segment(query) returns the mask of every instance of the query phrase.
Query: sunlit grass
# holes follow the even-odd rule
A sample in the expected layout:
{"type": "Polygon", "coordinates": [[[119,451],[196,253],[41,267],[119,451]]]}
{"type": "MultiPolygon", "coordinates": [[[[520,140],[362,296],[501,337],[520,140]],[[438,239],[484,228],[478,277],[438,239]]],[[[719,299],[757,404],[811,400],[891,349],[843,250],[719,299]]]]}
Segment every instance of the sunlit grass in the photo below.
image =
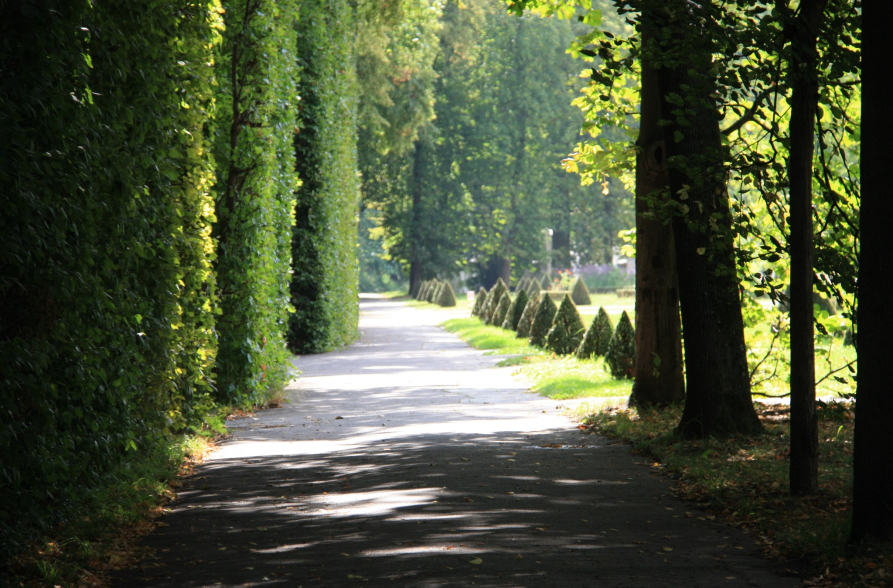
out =
{"type": "Polygon", "coordinates": [[[483,324],[479,319],[473,317],[446,321],[443,325],[446,330],[455,334],[477,349],[488,350],[499,354],[516,355],[503,361],[499,365],[517,367],[515,374],[530,383],[532,391],[557,400],[590,397],[616,397],[629,395],[633,383],[629,380],[614,380],[605,370],[602,359],[594,360],[579,360],[572,356],[556,356],[534,346],[529,345],[525,339],[518,339],[514,332],[483,324]]]}

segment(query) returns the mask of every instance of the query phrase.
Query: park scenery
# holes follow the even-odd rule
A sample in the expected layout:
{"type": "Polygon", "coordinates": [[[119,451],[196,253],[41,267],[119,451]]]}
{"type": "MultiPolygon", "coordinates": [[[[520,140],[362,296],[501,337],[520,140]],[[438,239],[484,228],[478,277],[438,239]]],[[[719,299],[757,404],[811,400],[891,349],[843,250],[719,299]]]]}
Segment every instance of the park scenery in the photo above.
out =
{"type": "Polygon", "coordinates": [[[893,385],[890,378],[893,280],[886,147],[893,93],[883,81],[893,54],[879,32],[893,23],[893,2],[853,0],[0,0],[0,586],[23,588],[378,587],[893,587],[893,385]],[[870,48],[862,53],[863,9],[870,48]]]}

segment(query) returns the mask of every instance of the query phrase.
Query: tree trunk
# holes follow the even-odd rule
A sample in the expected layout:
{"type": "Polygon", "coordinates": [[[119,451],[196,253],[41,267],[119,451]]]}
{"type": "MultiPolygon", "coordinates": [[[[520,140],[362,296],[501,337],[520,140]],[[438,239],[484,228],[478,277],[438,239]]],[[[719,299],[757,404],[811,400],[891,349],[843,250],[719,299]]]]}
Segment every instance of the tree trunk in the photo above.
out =
{"type": "MultiPolygon", "coordinates": [[[[723,166],[718,114],[714,100],[711,96],[716,82],[709,73],[711,48],[707,41],[699,44],[686,32],[700,29],[699,22],[683,22],[674,45],[684,39],[683,47],[664,47],[664,53],[679,53],[675,67],[662,66],[658,75],[661,94],[662,118],[674,121],[667,128],[667,153],[670,159],[669,183],[672,195],[683,214],[674,216],[673,227],[685,351],[686,400],[678,431],[686,438],[758,433],[762,428],[752,403],[731,229],[731,219],[723,166]],[[679,116],[684,116],[686,124],[679,125],[679,116]]],[[[674,13],[684,18],[689,15],[686,7],[674,13]]]]}
{"type": "Polygon", "coordinates": [[[411,194],[412,198],[412,208],[410,214],[410,250],[409,295],[416,296],[420,288],[422,279],[421,246],[420,242],[423,229],[421,226],[422,216],[421,204],[423,147],[421,139],[417,139],[414,146],[411,194]]]}
{"type": "Polygon", "coordinates": [[[862,70],[861,189],[859,285],[857,346],[859,367],[855,423],[853,508],[851,540],[856,541],[869,538],[885,541],[893,540],[893,398],[890,392],[889,340],[893,327],[893,306],[888,299],[893,288],[893,275],[888,262],[893,258],[893,242],[890,238],[889,220],[893,217],[893,200],[890,196],[887,154],[889,109],[893,101],[893,92],[887,81],[889,64],[893,61],[893,47],[886,38],[888,25],[893,21],[893,3],[869,0],[863,4],[862,70]]]}
{"type": "Polygon", "coordinates": [[[500,261],[500,265],[499,278],[500,276],[507,286],[510,286],[511,272],[511,259],[507,257],[503,257],[500,261]]]}
{"type": "Polygon", "coordinates": [[[793,81],[792,86],[790,132],[790,151],[788,163],[790,210],[790,233],[789,242],[791,261],[790,315],[791,376],[790,381],[791,404],[790,485],[791,493],[797,495],[815,494],[818,489],[818,437],[815,404],[815,376],[814,353],[812,180],[815,133],[815,118],[818,98],[817,59],[817,40],[818,25],[827,0],[802,0],[797,16],[792,22],[790,74],[793,81]]]}
{"type": "Polygon", "coordinates": [[[653,210],[646,200],[649,195],[656,196],[667,187],[666,159],[662,128],[657,124],[660,118],[660,97],[656,71],[643,61],[641,79],[641,103],[640,130],[637,144],[640,149],[636,163],[636,333],[635,380],[629,401],[630,405],[643,406],[656,405],[663,406],[679,402],[684,399],[684,384],[675,252],[672,226],[650,216],[644,216],[653,210]]]}

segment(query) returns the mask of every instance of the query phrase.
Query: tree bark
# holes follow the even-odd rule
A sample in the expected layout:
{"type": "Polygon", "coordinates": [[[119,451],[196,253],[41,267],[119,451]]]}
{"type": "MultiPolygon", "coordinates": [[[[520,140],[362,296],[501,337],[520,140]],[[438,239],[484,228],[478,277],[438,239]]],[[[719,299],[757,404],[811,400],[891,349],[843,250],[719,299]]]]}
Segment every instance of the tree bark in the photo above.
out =
{"type": "Polygon", "coordinates": [[[790,220],[789,242],[791,262],[790,294],[791,400],[790,489],[793,495],[809,495],[818,492],[818,436],[815,395],[813,284],[814,265],[813,254],[812,181],[815,133],[815,119],[818,100],[817,56],[817,37],[819,22],[828,0],[802,0],[796,17],[789,23],[791,46],[790,73],[792,81],[790,132],[790,151],[788,161],[790,220]]]}
{"type": "Polygon", "coordinates": [[[886,38],[889,23],[893,21],[893,4],[883,0],[869,0],[863,3],[862,69],[861,189],[859,287],[857,346],[859,367],[855,423],[853,508],[851,540],[876,539],[884,541],[893,540],[893,426],[893,396],[890,392],[889,353],[889,338],[893,328],[893,309],[888,296],[893,289],[893,276],[888,263],[893,256],[893,242],[889,234],[889,224],[893,214],[893,200],[890,196],[887,155],[888,129],[893,93],[887,81],[889,64],[893,61],[893,47],[886,38]]]}
{"type": "MultiPolygon", "coordinates": [[[[660,117],[660,97],[656,71],[643,60],[641,67],[640,130],[637,142],[639,149],[636,164],[636,333],[635,379],[629,401],[629,405],[644,406],[654,405],[663,406],[683,401],[685,395],[682,362],[681,329],[672,225],[645,215],[653,210],[646,200],[649,195],[656,196],[667,188],[666,160],[662,129],[658,124],[660,117]]],[[[643,44],[648,39],[643,34],[643,44]]]]}
{"type": "Polygon", "coordinates": [[[410,249],[409,260],[410,264],[409,281],[409,296],[416,296],[421,285],[422,277],[421,249],[422,219],[421,200],[422,192],[422,173],[423,147],[421,139],[417,139],[414,146],[411,194],[412,198],[412,208],[410,214],[410,249]]]}
{"type": "Polygon", "coordinates": [[[762,428],[752,403],[731,229],[731,220],[723,159],[717,108],[711,94],[715,87],[714,78],[709,74],[711,46],[704,35],[693,37],[691,31],[701,31],[700,22],[689,20],[688,6],[675,11],[666,8],[665,19],[679,25],[677,36],[662,51],[673,56],[677,62],[671,67],[665,65],[659,69],[662,117],[672,123],[666,127],[670,191],[683,214],[674,215],[673,228],[685,351],[686,401],[677,431],[686,438],[758,433],[762,428]]]}

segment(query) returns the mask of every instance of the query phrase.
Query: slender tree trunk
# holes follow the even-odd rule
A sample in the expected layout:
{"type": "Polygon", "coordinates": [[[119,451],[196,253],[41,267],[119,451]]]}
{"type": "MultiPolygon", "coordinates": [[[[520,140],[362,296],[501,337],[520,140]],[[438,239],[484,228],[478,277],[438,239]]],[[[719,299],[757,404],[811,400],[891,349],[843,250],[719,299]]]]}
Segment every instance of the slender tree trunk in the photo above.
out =
{"type": "Polygon", "coordinates": [[[421,137],[415,143],[413,158],[413,169],[411,179],[411,184],[412,207],[410,215],[410,250],[409,295],[414,296],[418,293],[422,279],[421,246],[420,242],[423,229],[422,225],[422,212],[421,207],[423,146],[421,137]]]}
{"type": "Polygon", "coordinates": [[[684,381],[682,367],[681,331],[674,242],[672,225],[646,215],[654,209],[645,200],[650,195],[655,196],[666,189],[668,183],[662,128],[657,124],[660,118],[660,97],[656,71],[643,60],[641,79],[641,103],[640,129],[637,145],[640,149],[636,163],[636,348],[635,380],[629,402],[631,406],[670,405],[684,399],[684,381]]]}
{"type": "Polygon", "coordinates": [[[671,14],[665,13],[666,23],[678,18],[679,36],[673,43],[684,40],[684,47],[664,47],[664,53],[677,54],[678,65],[659,69],[662,117],[674,122],[666,128],[670,191],[684,214],[674,216],[673,227],[685,351],[686,400],[678,431],[688,438],[756,433],[763,430],[752,404],[731,227],[731,220],[722,154],[718,115],[712,93],[716,84],[709,73],[711,48],[706,37],[692,38],[690,31],[700,30],[700,22],[690,20],[687,5],[671,14]],[[684,116],[686,124],[678,124],[679,116],[684,116]]]}
{"type": "Polygon", "coordinates": [[[851,540],[855,541],[870,538],[886,541],[893,540],[893,398],[891,392],[889,340],[893,327],[893,308],[888,297],[893,288],[893,275],[888,262],[893,258],[893,241],[890,237],[890,221],[893,217],[893,200],[889,193],[888,152],[890,107],[893,102],[893,92],[887,80],[889,67],[893,60],[893,47],[887,38],[889,25],[893,20],[893,4],[885,0],[867,0],[863,5],[862,68],[861,188],[859,286],[857,346],[859,367],[855,423],[853,508],[851,540]]]}
{"type": "Polygon", "coordinates": [[[803,0],[792,25],[791,46],[792,56],[790,61],[792,85],[790,132],[790,152],[788,163],[790,210],[790,236],[789,241],[791,261],[790,314],[791,377],[790,381],[791,413],[790,490],[794,495],[810,495],[818,491],[818,439],[815,394],[813,287],[814,262],[813,257],[812,179],[815,135],[814,130],[818,97],[817,60],[817,35],[819,22],[827,0],[803,0]]]}
{"type": "Polygon", "coordinates": [[[500,267],[499,278],[500,276],[507,286],[510,286],[511,270],[511,259],[507,257],[503,257],[500,261],[500,267]]]}

